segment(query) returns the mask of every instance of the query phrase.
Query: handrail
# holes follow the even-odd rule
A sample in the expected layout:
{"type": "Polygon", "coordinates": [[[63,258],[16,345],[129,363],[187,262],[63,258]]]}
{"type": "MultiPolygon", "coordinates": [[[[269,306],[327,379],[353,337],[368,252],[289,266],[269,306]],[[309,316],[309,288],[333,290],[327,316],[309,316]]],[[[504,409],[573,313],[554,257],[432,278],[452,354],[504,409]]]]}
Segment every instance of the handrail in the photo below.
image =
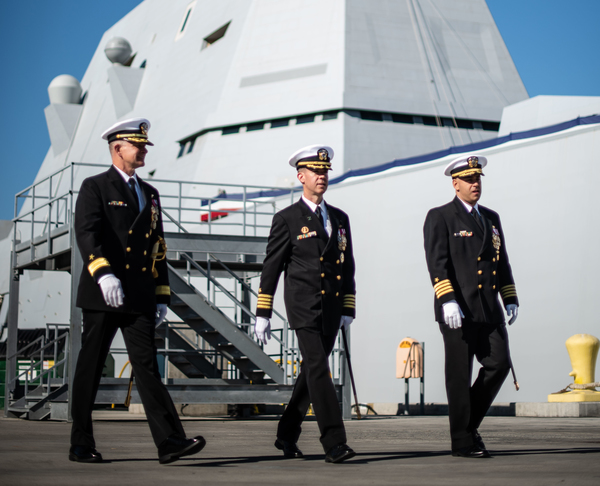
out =
{"type": "MultiPolygon", "coordinates": [[[[48,393],[51,385],[50,378],[48,378],[48,383],[44,385],[44,378],[57,370],[61,366],[67,363],[69,354],[68,349],[68,343],[69,329],[59,334],[58,333],[59,324],[47,324],[47,333],[50,326],[55,326],[55,337],[51,340],[47,341],[44,345],[27,356],[30,360],[30,365],[29,367],[8,380],[8,390],[13,383],[19,381],[24,375],[25,387],[24,393],[26,397],[28,395],[30,382],[39,380],[40,386],[46,386],[48,393]],[[53,361],[53,366],[43,371],[44,355],[44,350],[51,346],[54,346],[53,361]],[[61,339],[65,339],[64,356],[61,360],[57,360],[58,349],[56,345],[61,339]],[[40,368],[39,373],[34,377],[29,378],[29,374],[37,370],[38,365],[40,368]],[[37,362],[33,360],[33,355],[39,353],[40,358],[37,362]]],[[[34,345],[46,341],[47,336],[42,335],[6,359],[8,360],[16,357],[23,352],[34,345]]],[[[67,379],[66,366],[63,370],[63,386],[67,379]]]]}
{"type": "MultiPolygon", "coordinates": [[[[218,263],[234,278],[247,290],[253,294],[254,296],[258,298],[258,294],[249,286],[243,281],[243,279],[236,274],[231,270],[227,266],[224,262],[214,255],[213,253],[209,252],[208,255],[212,258],[218,263]]],[[[273,313],[286,322],[286,318],[273,308],[273,313]]],[[[253,313],[252,316],[255,317],[253,313]]]]}
{"type": "MultiPolygon", "coordinates": [[[[165,203],[162,208],[166,223],[174,224],[180,232],[189,233],[189,225],[194,225],[194,232],[213,234],[215,227],[230,227],[234,233],[251,234],[257,235],[258,230],[265,231],[271,226],[261,219],[270,217],[276,212],[275,199],[290,193],[291,200],[299,189],[295,187],[284,187],[163,179],[148,179],[151,184],[160,186],[161,197],[165,203]],[[216,188],[223,190],[223,194],[206,196],[202,194],[202,188],[209,188],[211,192],[216,188]],[[201,214],[198,219],[190,218],[189,214],[201,214]],[[272,206],[272,208],[259,208],[260,205],[272,206]],[[234,207],[219,207],[230,203],[234,207]],[[176,216],[170,214],[171,209],[177,212],[176,216]],[[175,200],[174,205],[169,202],[175,200]]],[[[18,224],[27,224],[31,240],[37,236],[48,233],[49,249],[52,243],[48,227],[67,224],[71,227],[74,202],[79,191],[75,186],[75,167],[92,167],[106,169],[111,165],[77,162],[71,163],[52,172],[16,194],[14,208],[14,239],[17,240],[18,224]],[[19,206],[26,201],[30,201],[30,207],[19,212],[19,206]],[[39,213],[43,213],[42,218],[35,218],[39,213]],[[41,231],[38,225],[43,225],[41,231]]]]}
{"type": "MultiPolygon", "coordinates": [[[[182,257],[196,269],[206,278],[211,282],[228,297],[232,301],[249,315],[254,318],[256,317],[252,311],[244,304],[241,302],[219,283],[215,278],[210,275],[188,255],[186,253],[182,253],[182,257]]],[[[271,336],[282,345],[283,343],[280,339],[275,336],[271,336]]]]}

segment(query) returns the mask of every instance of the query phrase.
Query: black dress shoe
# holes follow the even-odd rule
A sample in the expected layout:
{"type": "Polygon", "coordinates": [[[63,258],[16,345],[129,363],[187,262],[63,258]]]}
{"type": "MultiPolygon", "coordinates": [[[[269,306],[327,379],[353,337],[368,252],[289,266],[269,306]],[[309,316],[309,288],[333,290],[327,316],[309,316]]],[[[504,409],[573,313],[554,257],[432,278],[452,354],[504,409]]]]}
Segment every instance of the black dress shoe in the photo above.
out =
{"type": "Polygon", "coordinates": [[[477,429],[474,429],[472,433],[473,440],[475,445],[480,449],[486,451],[486,448],[484,443],[480,434],[479,434],[477,429]]]}
{"type": "Polygon", "coordinates": [[[340,444],[330,449],[326,454],[325,462],[332,463],[339,463],[355,456],[357,454],[350,447],[345,444],[340,444]]]}
{"type": "Polygon", "coordinates": [[[88,463],[99,463],[103,460],[101,455],[95,448],[87,446],[80,446],[74,445],[70,447],[69,456],[69,461],[88,463]]]}
{"type": "Polygon", "coordinates": [[[491,456],[487,450],[479,448],[476,444],[468,447],[454,449],[452,452],[452,456],[458,457],[473,458],[490,458],[491,456]]]}
{"type": "Polygon", "coordinates": [[[277,438],[274,444],[276,448],[283,451],[285,458],[304,458],[302,451],[298,448],[296,443],[289,441],[287,441],[277,438]]]}
{"type": "Polygon", "coordinates": [[[202,450],[206,443],[205,439],[201,436],[190,439],[173,436],[162,442],[158,449],[159,461],[160,464],[167,464],[176,461],[181,457],[194,454],[202,450]]]}

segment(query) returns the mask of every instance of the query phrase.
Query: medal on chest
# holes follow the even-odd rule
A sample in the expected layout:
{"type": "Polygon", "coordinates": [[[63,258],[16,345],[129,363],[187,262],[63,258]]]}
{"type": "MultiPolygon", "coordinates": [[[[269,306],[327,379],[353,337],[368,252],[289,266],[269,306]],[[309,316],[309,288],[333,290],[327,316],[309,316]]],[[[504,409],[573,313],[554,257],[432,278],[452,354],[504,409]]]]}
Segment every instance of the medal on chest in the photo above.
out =
{"type": "Polygon", "coordinates": [[[159,210],[158,207],[158,203],[156,199],[151,199],[151,227],[153,230],[157,228],[156,227],[158,219],[158,214],[159,210]]]}
{"type": "Polygon", "coordinates": [[[496,251],[499,251],[501,244],[501,239],[499,235],[499,231],[494,227],[496,226],[492,226],[492,242],[494,247],[496,251]]]}
{"type": "Polygon", "coordinates": [[[347,241],[346,230],[343,228],[339,228],[338,231],[337,237],[338,245],[338,249],[342,252],[346,250],[347,245],[347,241]]]}

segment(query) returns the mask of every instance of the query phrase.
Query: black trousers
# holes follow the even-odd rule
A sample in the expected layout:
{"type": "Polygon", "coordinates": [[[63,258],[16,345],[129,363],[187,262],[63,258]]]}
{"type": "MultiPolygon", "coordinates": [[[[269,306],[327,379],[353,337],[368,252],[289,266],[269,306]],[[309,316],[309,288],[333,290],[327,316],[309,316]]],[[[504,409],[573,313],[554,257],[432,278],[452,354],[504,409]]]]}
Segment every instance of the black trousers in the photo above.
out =
{"type": "Polygon", "coordinates": [[[445,373],[446,387],[449,409],[449,415],[452,450],[473,445],[472,432],[479,427],[484,417],[500,389],[510,370],[510,358],[506,328],[504,324],[493,325],[463,321],[463,327],[451,330],[446,324],[439,324],[443,336],[445,349],[445,373]],[[474,383],[471,385],[474,356],[482,366],[474,383]]]}
{"type": "Polygon", "coordinates": [[[116,312],[107,312],[83,310],[83,324],[82,347],[78,357],[71,396],[73,421],[71,436],[71,445],[77,445],[95,447],[92,423],[92,411],[104,364],[112,342],[117,330],[121,329],[135,377],[136,385],[142,401],[153,438],[157,446],[171,435],[186,437],[170,395],[161,380],[156,357],[155,334],[155,314],[128,314],[116,312]]]}
{"type": "Polygon", "coordinates": [[[324,335],[320,330],[312,328],[303,328],[295,330],[302,356],[302,363],[290,401],[278,425],[277,438],[296,443],[301,433],[301,425],[311,402],[321,434],[320,439],[325,452],[337,445],[346,443],[346,435],[341,411],[333,382],[331,377],[328,359],[335,345],[337,334],[331,335],[324,335]]]}

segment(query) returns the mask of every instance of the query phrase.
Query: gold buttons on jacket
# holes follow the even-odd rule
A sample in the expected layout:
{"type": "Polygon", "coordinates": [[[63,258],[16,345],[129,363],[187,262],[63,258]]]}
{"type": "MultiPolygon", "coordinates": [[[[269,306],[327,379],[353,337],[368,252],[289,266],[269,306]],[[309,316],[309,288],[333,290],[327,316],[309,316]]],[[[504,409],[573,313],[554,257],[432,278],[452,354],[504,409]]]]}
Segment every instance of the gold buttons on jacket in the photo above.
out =
{"type": "Polygon", "coordinates": [[[127,269],[131,268],[130,267],[130,265],[128,264],[124,267],[127,269]]]}
{"type": "Polygon", "coordinates": [[[128,246],[126,249],[127,252],[130,252],[131,250],[130,246],[129,248],[128,246]]]}
{"type": "Polygon", "coordinates": [[[143,254],[145,257],[147,255],[147,251],[144,251],[143,254]]]}
{"type": "Polygon", "coordinates": [[[143,272],[147,271],[146,270],[146,267],[144,267],[140,270],[143,272]]]}
{"type": "Polygon", "coordinates": [[[339,264],[340,262],[340,260],[338,260],[337,259],[336,264],[339,264]]]}
{"type": "Polygon", "coordinates": [[[493,275],[496,275],[496,271],[493,271],[493,275]]]}
{"type": "Polygon", "coordinates": [[[482,274],[482,270],[478,270],[478,274],[481,275],[482,274]]]}
{"type": "Polygon", "coordinates": [[[496,286],[494,285],[492,287],[495,291],[496,286]]]}
{"type": "Polygon", "coordinates": [[[493,257],[492,262],[495,262],[497,260],[494,258],[493,257]]]}
{"type": "Polygon", "coordinates": [[[339,295],[339,292],[336,292],[336,297],[340,296],[339,295]]]}
{"type": "Polygon", "coordinates": [[[325,294],[325,290],[322,290],[321,293],[324,294],[325,294]]]}
{"type": "Polygon", "coordinates": [[[481,257],[478,257],[477,261],[481,261],[481,257]]]}
{"type": "Polygon", "coordinates": [[[341,276],[339,274],[337,277],[337,280],[341,280],[341,276]]]}
{"type": "Polygon", "coordinates": [[[320,257],[320,261],[322,262],[323,261],[323,257],[320,257]]]}
{"type": "Polygon", "coordinates": [[[482,287],[481,283],[480,285],[479,283],[478,288],[481,289],[482,287]]]}
{"type": "Polygon", "coordinates": [[[149,234],[148,233],[144,236],[147,238],[149,238],[149,234]]]}
{"type": "Polygon", "coordinates": [[[132,230],[129,230],[129,234],[132,234],[132,230]]]}
{"type": "Polygon", "coordinates": [[[324,278],[325,277],[325,273],[321,273],[321,278],[324,278]]]}

